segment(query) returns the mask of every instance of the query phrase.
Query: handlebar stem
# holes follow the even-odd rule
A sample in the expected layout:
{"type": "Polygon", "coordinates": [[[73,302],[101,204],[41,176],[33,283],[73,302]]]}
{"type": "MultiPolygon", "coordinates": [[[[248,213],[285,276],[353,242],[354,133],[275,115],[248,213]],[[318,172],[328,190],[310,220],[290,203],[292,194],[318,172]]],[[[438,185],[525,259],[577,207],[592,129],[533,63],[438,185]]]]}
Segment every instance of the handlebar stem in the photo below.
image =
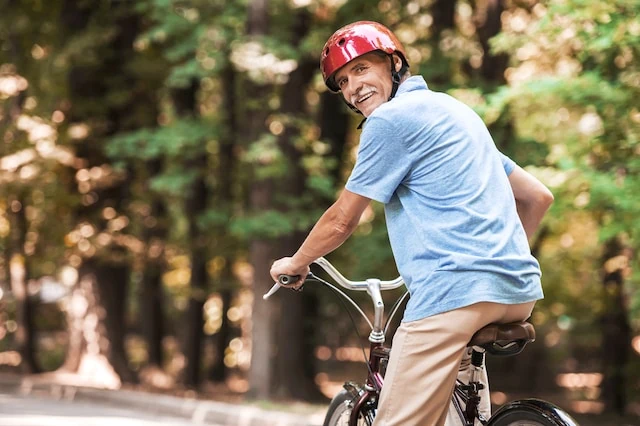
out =
{"type": "Polygon", "coordinates": [[[385,336],[383,328],[384,304],[381,293],[381,284],[379,279],[366,279],[367,288],[367,292],[370,296],[373,302],[374,312],[374,318],[372,330],[369,336],[369,341],[372,343],[384,343],[385,339],[385,336]]]}

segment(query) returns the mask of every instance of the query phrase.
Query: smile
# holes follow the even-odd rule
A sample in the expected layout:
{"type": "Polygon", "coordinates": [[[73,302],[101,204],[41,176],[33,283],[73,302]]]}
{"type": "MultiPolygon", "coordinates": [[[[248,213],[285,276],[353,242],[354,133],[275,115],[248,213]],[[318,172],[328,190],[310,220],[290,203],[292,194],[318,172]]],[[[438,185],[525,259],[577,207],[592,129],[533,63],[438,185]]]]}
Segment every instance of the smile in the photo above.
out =
{"type": "Polygon", "coordinates": [[[376,93],[374,91],[370,91],[372,92],[369,92],[363,96],[359,97],[356,101],[356,103],[361,103],[367,100],[376,93]]]}

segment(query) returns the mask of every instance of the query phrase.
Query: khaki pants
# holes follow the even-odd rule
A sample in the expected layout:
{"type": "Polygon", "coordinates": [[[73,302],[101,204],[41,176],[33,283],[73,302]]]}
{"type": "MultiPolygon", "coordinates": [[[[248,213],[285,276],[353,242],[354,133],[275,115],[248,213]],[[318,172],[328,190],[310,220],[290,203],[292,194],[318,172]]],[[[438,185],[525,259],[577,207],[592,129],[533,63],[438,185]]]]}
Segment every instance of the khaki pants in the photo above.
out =
{"type": "MultiPolygon", "coordinates": [[[[395,334],[391,353],[374,426],[444,426],[447,418],[451,397],[463,356],[466,352],[466,345],[477,330],[491,323],[506,323],[524,320],[530,316],[535,302],[511,305],[483,302],[440,314],[416,321],[402,323],[395,334]]],[[[458,419],[449,419],[447,426],[460,424],[458,419]]],[[[482,394],[483,401],[489,402],[488,390],[482,394]]],[[[488,415],[486,402],[483,411],[488,415]]]]}

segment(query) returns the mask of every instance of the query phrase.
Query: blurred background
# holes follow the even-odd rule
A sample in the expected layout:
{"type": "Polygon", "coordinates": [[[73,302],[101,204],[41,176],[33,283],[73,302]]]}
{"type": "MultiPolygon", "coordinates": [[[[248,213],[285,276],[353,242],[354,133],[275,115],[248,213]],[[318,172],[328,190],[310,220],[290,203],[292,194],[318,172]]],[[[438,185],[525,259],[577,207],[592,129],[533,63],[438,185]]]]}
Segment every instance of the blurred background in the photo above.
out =
{"type": "MultiPolygon", "coordinates": [[[[194,392],[211,399],[325,402],[345,380],[365,377],[360,339],[342,305],[327,289],[309,284],[301,294],[282,290],[266,302],[261,297],[272,285],[268,272],[272,260],[294,252],[312,225],[344,185],[354,160],[360,119],[324,87],[318,68],[319,50],[336,28],[359,19],[377,20],[392,28],[405,46],[413,74],[422,74],[432,89],[447,92],[474,108],[488,125],[498,147],[549,186],[557,199],[531,245],[542,266],[545,295],[532,316],[539,338],[517,357],[488,360],[494,401],[498,404],[519,396],[543,396],[578,414],[640,416],[640,277],[638,273],[640,234],[640,2],[633,0],[189,0],[0,0],[0,374],[38,375],[115,389],[130,388],[169,393],[194,392]]],[[[347,277],[392,279],[397,275],[386,234],[382,205],[372,204],[351,240],[328,257],[347,277]]],[[[366,324],[356,323],[360,335],[367,338],[366,324]]],[[[389,307],[399,294],[390,294],[389,307]]]]}

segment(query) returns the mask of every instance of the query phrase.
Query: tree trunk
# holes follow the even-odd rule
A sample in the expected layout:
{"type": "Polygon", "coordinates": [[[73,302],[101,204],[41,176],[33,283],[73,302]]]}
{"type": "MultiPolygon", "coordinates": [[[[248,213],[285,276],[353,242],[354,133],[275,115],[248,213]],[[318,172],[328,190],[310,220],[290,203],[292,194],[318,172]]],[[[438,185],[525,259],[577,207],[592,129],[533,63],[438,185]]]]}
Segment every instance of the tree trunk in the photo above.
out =
{"type": "Polygon", "coordinates": [[[126,334],[126,310],[127,306],[129,282],[131,272],[129,263],[125,258],[124,249],[115,249],[109,259],[93,259],[85,262],[85,267],[96,274],[95,280],[102,305],[105,311],[102,316],[104,320],[106,336],[109,342],[105,351],[116,372],[124,382],[135,383],[138,379],[129,366],[126,350],[124,343],[126,334]]]}
{"type": "MultiPolygon", "coordinates": [[[[234,176],[233,172],[236,168],[236,157],[234,151],[235,144],[240,133],[235,91],[237,82],[236,73],[230,61],[222,72],[221,78],[224,82],[222,106],[225,113],[226,130],[220,141],[220,148],[217,172],[216,205],[218,209],[223,210],[227,217],[231,217],[234,194],[232,189],[234,176]]],[[[235,281],[232,271],[233,258],[230,252],[234,244],[226,229],[227,223],[217,228],[216,232],[217,254],[225,259],[225,263],[216,287],[219,292],[222,302],[222,322],[219,330],[215,338],[215,355],[210,374],[211,379],[216,382],[224,382],[227,377],[228,370],[224,361],[227,348],[234,335],[227,313],[231,306],[235,281]]],[[[226,57],[230,57],[231,51],[225,51],[226,57]]]]}
{"type": "MultiPolygon", "coordinates": [[[[79,279],[67,311],[69,321],[71,341],[64,367],[73,371],[84,371],[98,356],[106,372],[112,367],[118,376],[117,380],[136,382],[137,378],[129,367],[124,342],[126,331],[126,304],[131,267],[124,248],[114,239],[110,245],[99,249],[94,247],[94,253],[78,250],[84,258],[79,268],[79,279]]],[[[68,124],[91,122],[102,123],[93,129],[88,138],[76,145],[76,153],[80,167],[87,169],[104,166],[108,161],[103,149],[105,139],[118,132],[130,130],[140,123],[132,123],[131,112],[137,99],[132,96],[124,102],[108,102],[108,94],[123,87],[135,87],[135,81],[128,70],[129,59],[134,56],[133,43],[138,33],[140,17],[128,9],[122,10],[127,5],[120,5],[112,11],[116,32],[109,45],[96,47],[101,62],[92,64],[71,63],[68,75],[69,101],[74,107],[67,115],[68,124]],[[82,107],[104,105],[104,109],[89,111],[82,107]]],[[[129,197],[129,185],[132,178],[130,173],[128,179],[114,179],[110,183],[92,187],[90,197],[86,193],[82,199],[83,203],[74,212],[77,223],[89,223],[97,232],[111,233],[102,215],[104,208],[109,207],[122,215],[129,197]]],[[[95,22],[100,22],[99,14],[104,12],[97,2],[83,3],[66,0],[63,4],[60,18],[62,25],[72,36],[81,37],[87,25],[95,14],[95,22]]],[[[155,110],[148,110],[145,120],[155,120],[155,110]]]]}
{"type": "Polygon", "coordinates": [[[222,279],[223,285],[219,292],[222,303],[222,322],[219,330],[216,334],[214,343],[215,347],[215,353],[213,367],[212,365],[210,376],[213,381],[222,383],[226,380],[228,371],[224,361],[226,350],[230,342],[234,335],[232,327],[227,315],[231,305],[233,294],[232,290],[228,287],[233,278],[230,273],[222,279]]]}
{"type": "MultiPolygon", "coordinates": [[[[273,284],[268,272],[274,258],[273,245],[270,241],[262,238],[253,238],[250,244],[249,260],[253,268],[254,302],[252,313],[252,343],[251,366],[249,373],[250,397],[261,399],[268,399],[271,395],[271,391],[273,387],[273,358],[275,354],[275,332],[274,319],[275,309],[273,301],[263,301],[261,296],[269,290],[273,284]]],[[[266,35],[268,30],[268,19],[267,0],[252,0],[249,5],[249,14],[247,26],[247,33],[251,36],[258,37],[266,35]]],[[[273,182],[269,180],[254,180],[251,187],[249,204],[252,211],[263,211],[271,208],[271,201],[274,195],[273,182]]],[[[246,131],[249,141],[255,141],[266,131],[265,122],[268,111],[256,109],[247,112],[246,116],[247,120],[246,131]]],[[[269,90],[268,86],[259,86],[252,82],[247,82],[246,91],[254,100],[264,100],[269,90]]]]}
{"type": "MultiPolygon", "coordinates": [[[[351,122],[350,118],[352,113],[348,112],[343,100],[341,94],[335,94],[329,91],[325,91],[321,96],[321,104],[319,122],[321,131],[320,138],[330,144],[331,148],[331,156],[337,160],[338,164],[342,164],[348,133],[348,127],[351,122]]],[[[341,167],[339,166],[333,171],[332,176],[335,182],[339,182],[341,178],[341,167]]],[[[331,203],[335,201],[335,199],[325,200],[331,203]]]]}
{"type": "MultiPolygon", "coordinates": [[[[278,295],[278,301],[281,306],[277,332],[277,348],[275,384],[275,394],[280,397],[310,400],[323,398],[314,381],[314,348],[305,342],[314,341],[315,333],[308,333],[305,324],[314,321],[313,312],[305,312],[305,299],[314,297],[287,291],[278,295]]],[[[306,173],[301,164],[302,154],[293,142],[300,132],[296,125],[288,125],[280,137],[279,145],[290,166],[285,179],[278,184],[279,191],[287,197],[298,199],[302,197],[306,189],[306,173]]],[[[281,111],[291,117],[304,114],[306,103],[303,90],[309,85],[317,66],[317,60],[307,58],[300,62],[297,69],[291,73],[283,91],[281,111]]],[[[308,233],[299,231],[279,243],[280,248],[274,252],[278,257],[294,254],[308,233]]],[[[302,10],[295,21],[298,25],[294,28],[295,40],[303,40],[310,26],[307,12],[302,10]]]]}
{"type": "Polygon", "coordinates": [[[192,193],[187,203],[190,214],[189,232],[191,252],[191,274],[190,287],[191,291],[187,315],[185,354],[187,363],[185,373],[185,385],[197,387],[200,381],[200,367],[202,356],[204,318],[203,313],[204,304],[207,298],[208,284],[208,274],[206,264],[208,259],[206,241],[197,223],[198,217],[203,213],[207,205],[208,192],[203,176],[207,160],[204,155],[194,166],[201,170],[201,175],[197,179],[192,188],[192,193]]]}
{"type": "MultiPolygon", "coordinates": [[[[477,0],[474,4],[474,20],[477,30],[478,38],[484,52],[479,74],[483,81],[488,85],[492,87],[500,86],[506,83],[505,72],[508,65],[508,55],[504,54],[495,55],[491,53],[489,40],[501,32],[501,15],[505,9],[504,0],[477,0]]],[[[508,153],[516,138],[509,107],[506,107],[499,120],[494,121],[488,128],[496,144],[500,150],[508,153]]],[[[467,71],[472,75],[478,72],[467,66],[467,71]]]]}
{"type": "MultiPolygon", "coordinates": [[[[164,322],[163,309],[164,299],[162,281],[163,274],[166,269],[164,254],[164,247],[167,234],[167,214],[165,205],[158,195],[152,195],[150,215],[142,220],[146,230],[142,233],[146,249],[139,301],[140,311],[140,318],[142,334],[147,345],[148,365],[162,368],[163,362],[163,350],[162,341],[164,334],[164,322]]],[[[151,172],[149,179],[160,173],[162,160],[149,161],[147,169],[151,172]]]]}
{"type": "MultiPolygon", "coordinates": [[[[199,173],[188,190],[185,202],[185,210],[188,217],[188,236],[189,240],[191,273],[190,286],[190,296],[185,321],[185,329],[184,352],[186,360],[186,365],[183,378],[185,385],[196,388],[200,381],[200,372],[204,334],[203,329],[204,325],[203,308],[207,297],[208,287],[208,274],[206,264],[208,259],[206,237],[198,225],[198,219],[206,210],[208,204],[209,194],[205,178],[208,164],[207,152],[203,148],[203,153],[197,154],[192,158],[186,160],[185,170],[195,170],[199,173]]],[[[194,79],[188,87],[172,90],[172,97],[178,117],[182,118],[195,117],[197,113],[197,101],[198,81],[194,79]]]]}
{"type": "MultiPolygon", "coordinates": [[[[162,276],[165,265],[157,256],[162,256],[155,253],[149,253],[148,256],[154,256],[153,260],[147,260],[143,274],[139,302],[140,306],[141,324],[142,333],[147,346],[148,356],[148,365],[162,368],[164,359],[163,355],[164,319],[163,311],[164,297],[162,282],[162,276]]],[[[151,241],[149,251],[154,251],[156,246],[165,244],[163,242],[157,241],[151,241]]]]}
{"type": "Polygon", "coordinates": [[[454,28],[455,24],[455,13],[457,0],[437,0],[433,3],[432,10],[434,32],[439,36],[440,33],[445,30],[454,28]]]}
{"type": "Polygon", "coordinates": [[[631,343],[631,328],[629,323],[627,306],[624,293],[624,282],[625,270],[628,266],[631,257],[618,238],[614,238],[606,242],[603,257],[603,297],[605,309],[601,319],[602,329],[602,370],[604,375],[602,385],[602,397],[607,411],[614,411],[622,416],[625,412],[627,401],[625,372],[626,374],[629,359],[631,343]]]}
{"type": "Polygon", "coordinates": [[[16,344],[22,359],[21,366],[22,371],[26,373],[36,373],[40,371],[35,358],[35,352],[36,348],[34,319],[35,303],[28,293],[29,271],[29,259],[24,250],[25,239],[28,228],[28,224],[25,212],[26,207],[24,197],[17,195],[9,198],[9,206],[8,213],[11,219],[11,237],[10,248],[11,254],[8,266],[9,270],[11,289],[16,301],[16,321],[18,326],[15,334],[16,344]]]}
{"type": "MultiPolygon", "coordinates": [[[[314,375],[305,375],[313,367],[313,349],[303,343],[310,337],[304,333],[304,304],[301,296],[287,291],[281,291],[278,296],[264,303],[260,297],[270,289],[273,283],[268,273],[273,259],[291,254],[298,248],[306,233],[297,232],[287,237],[282,237],[275,243],[268,240],[253,240],[251,247],[251,260],[254,270],[254,298],[252,344],[252,366],[250,374],[251,395],[260,398],[267,398],[273,395],[284,398],[294,398],[309,399],[318,398],[320,394],[313,381],[314,375]]],[[[275,193],[294,199],[298,198],[304,193],[306,177],[301,165],[301,154],[293,142],[299,134],[299,128],[293,123],[285,123],[285,129],[278,139],[278,144],[288,166],[286,177],[275,182],[273,178],[255,182],[251,194],[251,207],[253,211],[287,208],[273,204],[275,193]]],[[[308,85],[317,66],[316,61],[303,59],[291,74],[283,92],[281,112],[289,116],[296,116],[305,110],[304,88],[308,85]]],[[[266,22],[254,19],[266,2],[253,2],[249,34],[266,34],[266,22]]],[[[309,28],[309,15],[302,9],[295,20],[294,40],[303,40],[309,28]]],[[[252,117],[254,140],[264,131],[264,119],[261,112],[253,112],[252,117]]],[[[260,16],[266,17],[265,9],[260,16]]]]}
{"type": "Polygon", "coordinates": [[[78,373],[102,386],[109,388],[118,388],[123,380],[134,380],[126,364],[126,360],[116,355],[117,359],[113,359],[113,348],[111,344],[113,338],[107,330],[109,322],[113,323],[119,321],[114,318],[106,319],[110,313],[108,309],[114,303],[125,305],[124,300],[120,301],[113,299],[109,302],[101,301],[102,289],[107,285],[117,284],[118,277],[112,274],[107,278],[99,276],[104,270],[111,271],[110,267],[98,265],[90,259],[79,268],[78,281],[74,287],[65,310],[67,317],[69,336],[69,343],[65,360],[61,370],[78,373]]]}
{"type": "MultiPolygon", "coordinates": [[[[249,396],[258,399],[270,399],[274,373],[272,361],[276,353],[274,317],[276,310],[275,298],[263,302],[262,297],[271,287],[273,282],[268,274],[273,256],[272,244],[264,240],[253,239],[250,248],[250,262],[254,270],[254,305],[252,311],[252,341],[251,368],[249,372],[249,379],[250,387],[249,396]]],[[[252,198],[254,202],[262,195],[269,195],[268,188],[258,192],[254,185],[252,192],[252,198]]]]}
{"type": "MultiPolygon", "coordinates": [[[[8,195],[6,199],[7,206],[6,212],[9,222],[10,232],[5,241],[2,260],[3,264],[0,291],[4,286],[12,292],[16,302],[16,317],[17,329],[15,333],[16,345],[21,357],[20,367],[24,373],[35,373],[41,371],[35,359],[36,343],[36,332],[34,324],[35,301],[28,294],[29,270],[29,259],[25,252],[25,243],[29,225],[26,213],[24,190],[19,187],[12,187],[6,184],[8,195]]],[[[23,104],[27,97],[26,91],[20,91],[16,95],[2,102],[2,111],[0,111],[0,127],[5,143],[0,145],[0,157],[5,156],[5,149],[9,147],[7,136],[12,130],[13,124],[23,112],[23,104]]],[[[14,64],[20,64],[22,53],[18,35],[13,33],[13,29],[9,27],[5,35],[4,48],[9,51],[9,56],[14,64]]]]}
{"type": "Polygon", "coordinates": [[[431,7],[431,11],[433,16],[433,39],[432,43],[433,49],[433,56],[430,61],[437,64],[444,64],[439,66],[437,71],[428,76],[428,83],[436,87],[446,88],[452,86],[451,78],[450,59],[443,55],[440,45],[444,31],[453,30],[455,26],[455,13],[457,0],[436,0],[431,7]]]}
{"type": "Polygon", "coordinates": [[[505,8],[503,0],[477,0],[475,3],[475,14],[474,19],[476,26],[479,40],[484,52],[482,63],[480,70],[481,75],[485,80],[501,84],[506,82],[504,75],[508,62],[509,57],[505,54],[501,54],[495,55],[491,53],[489,41],[493,37],[499,33],[502,29],[501,20],[501,16],[505,8]]]}

